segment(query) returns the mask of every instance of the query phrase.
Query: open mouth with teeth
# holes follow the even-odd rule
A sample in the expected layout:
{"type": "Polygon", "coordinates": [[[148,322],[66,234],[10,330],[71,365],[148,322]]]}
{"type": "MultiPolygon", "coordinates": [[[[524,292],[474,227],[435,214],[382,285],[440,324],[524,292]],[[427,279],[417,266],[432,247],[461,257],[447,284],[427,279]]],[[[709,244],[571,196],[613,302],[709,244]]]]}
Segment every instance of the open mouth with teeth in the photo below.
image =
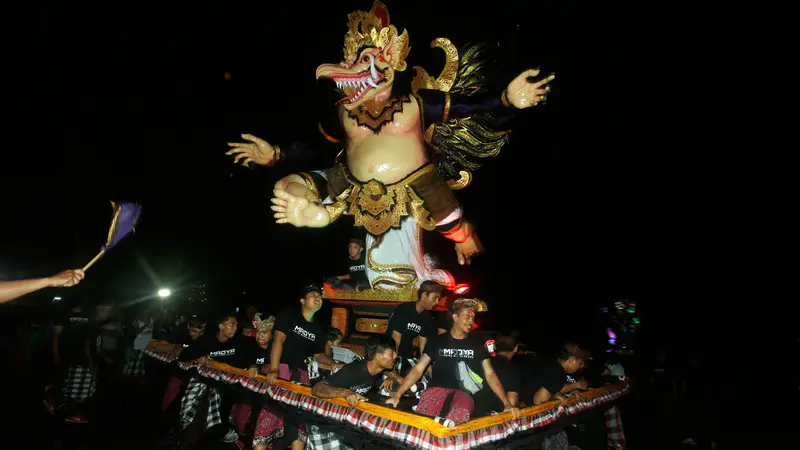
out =
{"type": "Polygon", "coordinates": [[[336,83],[337,88],[344,93],[345,97],[340,100],[340,103],[354,103],[364,97],[370,89],[377,88],[378,84],[385,81],[384,74],[376,70],[369,70],[361,73],[349,75],[337,75],[329,77],[336,83]]]}
{"type": "Polygon", "coordinates": [[[339,102],[339,104],[353,104],[365,97],[370,90],[378,88],[379,84],[387,81],[384,69],[377,68],[373,57],[369,54],[370,64],[366,69],[359,72],[352,71],[345,69],[341,66],[332,64],[324,64],[317,69],[317,78],[328,78],[335,82],[337,89],[343,93],[344,97],[339,102]]]}

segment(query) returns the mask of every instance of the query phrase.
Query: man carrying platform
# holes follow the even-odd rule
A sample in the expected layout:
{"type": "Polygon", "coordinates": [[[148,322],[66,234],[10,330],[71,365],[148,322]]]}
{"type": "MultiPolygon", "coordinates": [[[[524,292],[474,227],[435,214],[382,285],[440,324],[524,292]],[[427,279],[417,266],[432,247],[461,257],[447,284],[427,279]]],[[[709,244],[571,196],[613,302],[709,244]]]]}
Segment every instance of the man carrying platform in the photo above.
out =
{"type": "Polygon", "coordinates": [[[312,284],[302,289],[300,301],[301,307],[299,311],[292,309],[286,310],[278,316],[275,323],[270,362],[270,368],[266,376],[266,382],[273,383],[280,373],[282,378],[308,385],[310,382],[305,361],[307,357],[314,356],[319,363],[327,364],[334,366],[341,366],[325,353],[326,339],[327,335],[326,330],[314,320],[314,315],[322,308],[322,291],[320,287],[312,284]],[[289,369],[281,372],[281,365],[289,369]],[[291,349],[284,353],[284,348],[291,349]]]}
{"type": "MultiPolygon", "coordinates": [[[[397,355],[394,340],[384,335],[370,337],[365,346],[365,360],[351,362],[334,374],[314,386],[311,393],[315,396],[323,399],[344,398],[351,407],[355,407],[359,402],[368,400],[363,395],[373,389],[383,373],[392,369],[397,355]]],[[[308,435],[308,448],[337,448],[341,449],[350,448],[340,441],[336,433],[327,431],[322,431],[316,426],[311,426],[308,435]]]]}
{"type": "Polygon", "coordinates": [[[418,291],[418,300],[414,303],[403,303],[396,307],[390,319],[386,333],[394,340],[400,360],[398,368],[402,373],[406,373],[415,365],[413,351],[413,340],[418,337],[420,354],[424,352],[428,338],[435,336],[436,332],[430,310],[438,303],[443,291],[443,286],[435,281],[426,280],[421,285],[418,291]]]}
{"type": "Polygon", "coordinates": [[[427,344],[418,364],[406,376],[402,385],[385,403],[396,407],[405,392],[420,379],[429,365],[434,362],[431,382],[428,388],[422,393],[416,412],[433,417],[443,416],[457,425],[468,421],[474,409],[474,403],[472,396],[483,388],[483,380],[475,372],[483,372],[484,378],[491,389],[503,405],[503,412],[510,411],[517,418],[520,410],[509,402],[505,391],[492,366],[488,352],[482,342],[469,334],[475,319],[476,301],[472,299],[459,299],[452,304],[453,325],[450,332],[435,337],[427,344]],[[443,412],[449,402],[449,411],[443,412]]]}

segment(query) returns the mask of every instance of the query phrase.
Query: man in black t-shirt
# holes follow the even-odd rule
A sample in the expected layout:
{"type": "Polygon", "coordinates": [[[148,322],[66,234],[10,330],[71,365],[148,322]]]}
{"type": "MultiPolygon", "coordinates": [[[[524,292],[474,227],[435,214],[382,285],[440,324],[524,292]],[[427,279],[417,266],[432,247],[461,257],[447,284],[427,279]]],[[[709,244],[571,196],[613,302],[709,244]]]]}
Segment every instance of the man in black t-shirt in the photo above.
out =
{"type": "Polygon", "coordinates": [[[395,344],[389,337],[381,335],[370,337],[365,346],[365,360],[357,361],[347,364],[340,370],[314,386],[311,393],[320,398],[344,398],[350,406],[354,406],[361,401],[367,400],[362,396],[375,387],[377,380],[381,378],[382,373],[393,368],[396,355],[395,344]]]}
{"type": "Polygon", "coordinates": [[[520,394],[520,402],[526,406],[538,404],[548,401],[552,398],[561,398],[561,394],[577,389],[586,389],[587,385],[585,380],[567,384],[566,374],[573,374],[585,366],[585,353],[576,346],[570,346],[560,351],[555,358],[532,357],[518,360],[520,369],[527,375],[523,380],[522,390],[520,394]]]}
{"type": "MultiPolygon", "coordinates": [[[[519,406],[519,396],[522,386],[522,373],[516,365],[511,363],[518,350],[518,333],[511,331],[502,331],[497,334],[494,340],[496,355],[491,358],[492,366],[506,391],[509,403],[514,406],[519,406]]],[[[474,396],[476,407],[475,415],[482,416],[492,412],[501,412],[504,407],[491,390],[484,388],[474,396]]]]}
{"type": "Polygon", "coordinates": [[[357,290],[368,289],[371,287],[366,273],[366,260],[364,252],[364,240],[357,238],[350,238],[348,245],[349,267],[348,274],[333,277],[327,280],[334,289],[353,289],[357,290]]]}
{"type": "Polygon", "coordinates": [[[477,393],[482,387],[484,379],[504,407],[503,411],[512,412],[514,417],[518,417],[519,409],[510,403],[504,388],[494,370],[483,340],[477,339],[469,334],[474,324],[477,301],[470,299],[458,299],[451,306],[453,322],[450,332],[432,338],[427,344],[424,352],[418,363],[405,378],[402,385],[386,403],[396,407],[402,395],[421,378],[428,366],[433,363],[432,377],[428,387],[421,395],[417,409],[418,413],[437,417],[442,415],[456,424],[468,421],[474,409],[474,402],[470,394],[477,393]],[[447,413],[442,412],[449,399],[450,407],[447,413]],[[484,376],[483,380],[477,375],[481,371],[484,376]]]}
{"type": "Polygon", "coordinates": [[[187,361],[198,360],[202,363],[209,359],[228,364],[232,361],[236,353],[237,344],[243,337],[237,333],[238,329],[238,321],[236,317],[233,313],[225,313],[217,317],[216,324],[216,332],[212,333],[205,333],[190,345],[182,350],[178,359],[181,361],[187,361]]]}
{"type": "MultiPolygon", "coordinates": [[[[206,418],[206,423],[209,429],[221,425],[215,429],[216,434],[221,435],[220,440],[227,443],[235,442],[238,438],[238,434],[225,422],[220,419],[228,417],[232,404],[231,399],[218,389],[206,384],[200,376],[195,375],[189,383],[181,403],[181,426],[185,431],[195,418],[196,412],[205,394],[210,389],[208,411],[206,418]]],[[[219,314],[215,323],[216,327],[216,333],[205,333],[192,344],[181,352],[178,358],[181,361],[197,361],[204,364],[208,359],[228,364],[235,358],[237,347],[241,347],[240,340],[246,338],[237,334],[238,324],[235,312],[219,314]]]]}
{"type": "Polygon", "coordinates": [[[195,314],[189,320],[185,327],[180,327],[168,333],[163,340],[154,341],[150,345],[152,350],[159,353],[172,353],[178,356],[181,352],[199,339],[205,333],[206,327],[206,323],[195,314]]]}
{"type": "Polygon", "coordinates": [[[282,364],[287,367],[290,380],[310,384],[305,362],[307,357],[314,356],[318,362],[335,366],[341,366],[325,353],[325,347],[327,340],[326,330],[314,321],[314,314],[322,308],[322,289],[316,285],[309,285],[302,290],[300,301],[301,306],[299,310],[293,308],[285,311],[277,317],[274,329],[272,347],[270,358],[270,368],[266,376],[266,382],[271,383],[278,377],[282,364]]]}
{"type": "Polygon", "coordinates": [[[408,360],[413,358],[413,340],[418,337],[420,353],[423,353],[428,339],[437,336],[430,310],[439,302],[443,290],[443,286],[431,280],[425,280],[420,286],[418,293],[418,300],[414,303],[405,303],[396,307],[389,321],[387,333],[394,341],[397,347],[397,352],[400,359],[400,369],[403,373],[411,369],[408,360]]]}

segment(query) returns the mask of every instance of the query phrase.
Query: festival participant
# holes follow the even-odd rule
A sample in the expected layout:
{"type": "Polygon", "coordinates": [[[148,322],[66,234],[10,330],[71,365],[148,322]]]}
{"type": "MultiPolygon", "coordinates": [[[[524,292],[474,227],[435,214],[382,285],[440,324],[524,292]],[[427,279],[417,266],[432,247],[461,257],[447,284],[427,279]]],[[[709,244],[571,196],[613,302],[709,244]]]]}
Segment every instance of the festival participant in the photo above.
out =
{"type": "Polygon", "coordinates": [[[340,346],[344,338],[343,333],[338,329],[334,327],[330,326],[327,329],[325,353],[333,359],[333,347],[337,347],[340,346]]]}
{"type": "MultiPolygon", "coordinates": [[[[519,406],[519,395],[522,384],[522,373],[516,365],[512,364],[512,360],[519,350],[518,339],[518,333],[513,331],[500,331],[494,338],[496,353],[491,359],[492,366],[506,392],[508,403],[514,406],[519,406]]],[[[504,406],[490,390],[482,389],[473,397],[476,405],[475,415],[481,416],[499,412],[503,410],[504,406]]]]}
{"type": "Polygon", "coordinates": [[[59,411],[66,415],[66,420],[70,422],[85,422],[85,417],[79,412],[82,406],[94,395],[96,388],[96,367],[93,348],[95,341],[92,336],[93,330],[90,325],[91,321],[87,298],[81,297],[75,305],[67,312],[57,315],[54,325],[53,334],[53,364],[57,368],[65,371],[66,375],[61,389],[60,400],[54,405],[48,403],[48,408],[52,411],[59,411]]]}
{"type": "Polygon", "coordinates": [[[364,253],[364,240],[357,238],[350,238],[348,245],[349,267],[348,274],[330,278],[328,282],[334,289],[342,289],[357,290],[370,289],[369,281],[366,275],[366,261],[364,253]]]}
{"type": "Polygon", "coordinates": [[[145,374],[145,358],[143,352],[153,337],[154,320],[149,310],[144,309],[137,312],[137,316],[132,322],[130,326],[130,333],[133,337],[131,345],[126,348],[126,358],[122,370],[122,374],[131,382],[141,382],[145,374]]]}
{"type": "Polygon", "coordinates": [[[10,281],[4,281],[0,282],[0,304],[7,302],[36,291],[49,287],[72,287],[78,284],[84,278],[85,274],[82,269],[74,269],[72,270],[67,270],[52,276],[43,278],[29,279],[10,281]]]}
{"type": "MultiPolygon", "coordinates": [[[[247,369],[250,377],[255,378],[263,369],[268,367],[273,328],[276,320],[274,316],[270,316],[262,320],[260,313],[255,313],[254,317],[256,334],[254,339],[240,339],[241,346],[230,364],[235,367],[247,369]]],[[[234,419],[237,431],[240,435],[244,432],[252,411],[253,398],[249,396],[243,398],[242,402],[235,404],[231,411],[231,415],[234,419]]]]}
{"type": "Polygon", "coordinates": [[[396,407],[402,395],[421,378],[429,365],[433,364],[432,376],[428,388],[422,392],[416,412],[435,417],[444,417],[457,425],[469,420],[474,408],[473,395],[482,389],[483,380],[476,373],[482,372],[487,383],[504,407],[502,412],[511,411],[514,417],[518,417],[519,409],[508,401],[506,392],[493,368],[483,341],[469,335],[474,323],[477,303],[474,299],[459,299],[454,301],[451,307],[453,322],[450,332],[433,338],[429,341],[419,362],[406,376],[402,385],[385,403],[396,407]],[[450,410],[445,414],[442,410],[448,397],[452,398],[450,410]]]}
{"type": "MultiPolygon", "coordinates": [[[[224,442],[235,442],[239,437],[233,429],[226,429],[228,416],[232,405],[227,397],[219,389],[209,386],[203,382],[200,376],[196,375],[189,382],[181,404],[181,426],[185,431],[193,421],[198,408],[208,393],[208,411],[206,419],[206,428],[210,429],[218,425],[222,425],[220,433],[225,432],[221,439],[224,442]]],[[[193,344],[183,350],[179,356],[180,361],[197,361],[204,364],[208,359],[230,364],[236,355],[237,347],[241,347],[238,339],[247,339],[237,333],[238,323],[235,313],[222,313],[215,322],[217,329],[215,333],[206,333],[193,344]]]]}
{"type": "Polygon", "coordinates": [[[392,369],[397,355],[394,341],[383,335],[370,337],[365,346],[365,360],[351,362],[335,373],[314,385],[312,389],[312,394],[320,398],[344,398],[351,407],[366,399],[363,395],[373,389],[383,373],[392,369]]]}
{"type": "Polygon", "coordinates": [[[308,285],[302,291],[299,301],[301,306],[299,311],[294,308],[286,310],[277,317],[274,329],[274,334],[270,359],[270,367],[266,377],[268,383],[273,383],[280,373],[282,378],[308,385],[310,382],[305,361],[307,357],[312,356],[319,362],[333,366],[338,364],[325,353],[326,338],[327,334],[324,328],[314,321],[314,315],[322,308],[322,289],[317,285],[308,285]],[[285,370],[280,366],[286,366],[285,370]]]}
{"type": "MultiPolygon", "coordinates": [[[[314,396],[325,399],[342,398],[352,407],[367,399],[364,395],[375,388],[378,380],[382,379],[383,373],[391,373],[397,356],[394,342],[390,337],[383,335],[370,337],[365,346],[365,359],[349,363],[334,374],[314,385],[311,392],[314,396]]],[[[329,448],[346,449],[351,448],[339,440],[336,432],[320,430],[318,426],[311,426],[309,430],[309,447],[316,448],[329,448]]]]}
{"type": "MultiPolygon", "coordinates": [[[[189,320],[187,326],[176,329],[165,337],[165,339],[151,342],[150,347],[154,352],[161,353],[170,353],[180,357],[181,352],[199,339],[206,331],[206,322],[194,314],[189,320]]],[[[172,375],[168,383],[162,403],[162,412],[165,412],[180,392],[186,381],[179,376],[172,375]]],[[[179,370],[174,373],[185,377],[186,371],[179,370]]]]}
{"type": "Polygon", "coordinates": [[[394,340],[400,360],[398,368],[402,374],[407,373],[415,363],[413,351],[413,342],[415,338],[419,338],[419,348],[420,354],[424,353],[425,347],[428,339],[436,335],[431,310],[440,300],[444,287],[440,284],[431,280],[426,280],[420,285],[417,302],[411,303],[404,303],[397,306],[393,312],[387,328],[387,333],[394,340]]]}
{"type": "MultiPolygon", "coordinates": [[[[315,78],[324,79],[343,96],[330,111],[336,128],[320,128],[329,140],[343,141],[343,149],[330,168],[289,175],[276,182],[272,207],[277,223],[316,228],[326,227],[344,215],[353,216],[355,226],[366,228],[366,273],[372,288],[391,289],[412,289],[428,278],[449,286],[455,283],[451,275],[432,264],[422,248],[421,230],[436,231],[453,242],[459,264],[468,264],[483,250],[478,235],[451,190],[465,188],[485,161],[498,155],[509,140],[509,123],[516,110],[532,107],[544,101],[550,90],[549,84],[554,74],[538,80],[539,70],[526,70],[511,81],[489,86],[499,62],[487,57],[492,51],[490,45],[475,45],[459,49],[447,39],[438,38],[432,44],[445,52],[444,70],[437,78],[417,66],[411,83],[400,83],[410,49],[408,31],[400,31],[392,24],[386,6],[376,0],[369,11],[355,11],[348,16],[348,30],[345,35],[343,61],[318,66],[315,78]]],[[[271,144],[252,135],[241,135],[247,142],[229,144],[236,163],[273,166],[290,154],[286,147],[271,144]]]]}
{"type": "Polygon", "coordinates": [[[567,375],[575,373],[585,367],[586,361],[586,352],[575,345],[568,345],[561,349],[554,358],[534,358],[522,369],[524,373],[532,375],[524,377],[520,398],[520,402],[527,406],[539,404],[551,400],[552,398],[563,399],[562,395],[577,389],[587,389],[587,382],[582,380],[571,383],[567,383],[567,375]]]}

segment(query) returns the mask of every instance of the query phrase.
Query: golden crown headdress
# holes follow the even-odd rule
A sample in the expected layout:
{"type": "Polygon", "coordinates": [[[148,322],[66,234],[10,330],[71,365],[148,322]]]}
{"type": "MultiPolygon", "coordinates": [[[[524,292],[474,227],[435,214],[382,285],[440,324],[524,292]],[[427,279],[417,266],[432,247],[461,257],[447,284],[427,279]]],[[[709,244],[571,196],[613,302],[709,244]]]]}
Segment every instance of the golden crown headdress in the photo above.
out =
{"type": "Polygon", "coordinates": [[[385,5],[379,1],[375,1],[369,12],[356,11],[348,15],[348,30],[345,35],[344,48],[344,55],[346,60],[355,60],[358,56],[359,49],[363,46],[375,46],[382,50],[390,46],[389,52],[391,56],[390,64],[396,71],[403,71],[406,67],[405,60],[410,50],[408,35],[406,29],[399,37],[396,27],[390,24],[389,14],[385,5]]]}

